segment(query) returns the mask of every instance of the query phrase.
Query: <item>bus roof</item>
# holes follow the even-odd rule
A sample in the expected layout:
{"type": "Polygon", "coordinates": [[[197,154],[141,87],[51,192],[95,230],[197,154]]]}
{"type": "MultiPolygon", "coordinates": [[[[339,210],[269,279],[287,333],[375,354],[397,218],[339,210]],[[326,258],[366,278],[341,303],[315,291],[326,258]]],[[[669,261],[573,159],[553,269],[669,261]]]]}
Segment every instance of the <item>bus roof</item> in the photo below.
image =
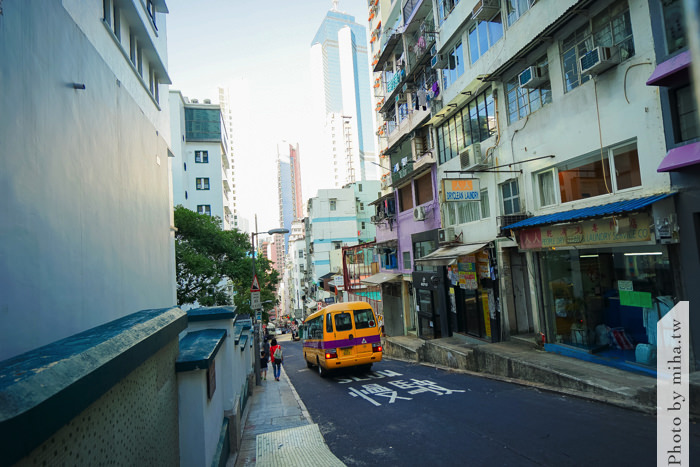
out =
{"type": "Polygon", "coordinates": [[[315,312],[307,317],[306,316],[305,322],[309,320],[317,317],[327,312],[342,311],[363,309],[372,308],[370,304],[366,302],[362,301],[354,301],[350,302],[345,302],[332,304],[327,306],[320,310],[315,312]]]}

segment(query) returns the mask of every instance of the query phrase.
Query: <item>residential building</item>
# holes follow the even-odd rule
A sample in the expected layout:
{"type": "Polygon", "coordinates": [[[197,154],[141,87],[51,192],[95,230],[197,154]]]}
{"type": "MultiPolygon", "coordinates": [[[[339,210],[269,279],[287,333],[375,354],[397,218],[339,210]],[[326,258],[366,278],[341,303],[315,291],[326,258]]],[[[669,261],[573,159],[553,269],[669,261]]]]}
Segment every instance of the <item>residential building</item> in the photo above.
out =
{"type": "Polygon", "coordinates": [[[0,20],[0,74],[3,78],[0,112],[5,117],[0,128],[0,176],[2,180],[0,263],[2,326],[0,330],[0,359],[6,359],[141,310],[170,306],[176,301],[173,223],[169,164],[170,135],[166,49],[165,20],[167,9],[164,2],[115,2],[108,0],[84,2],[3,2],[0,20]]]}
{"type": "Polygon", "coordinates": [[[291,225],[291,234],[289,238],[288,268],[285,271],[286,282],[288,285],[287,289],[290,314],[293,318],[304,319],[304,305],[306,297],[304,284],[307,280],[307,259],[308,255],[306,247],[305,228],[305,223],[303,219],[295,220],[291,225]]]}
{"type": "Polygon", "coordinates": [[[374,143],[369,78],[369,63],[367,49],[366,27],[356,23],[354,17],[338,11],[338,1],[334,0],[334,8],[327,13],[311,43],[311,68],[312,88],[316,93],[313,97],[313,112],[319,129],[323,128],[324,141],[323,158],[317,162],[327,165],[327,173],[333,173],[333,188],[340,188],[346,184],[367,179],[376,179],[376,155],[374,143]]]}
{"type": "Polygon", "coordinates": [[[381,290],[386,332],[390,335],[416,333],[421,337],[437,337],[450,334],[446,316],[447,303],[444,282],[429,266],[413,266],[414,259],[436,248],[438,231],[441,225],[436,178],[436,154],[428,120],[436,103],[440,101],[442,85],[437,65],[432,62],[431,49],[435,48],[436,32],[432,3],[428,1],[409,1],[390,4],[370,2],[370,24],[375,19],[372,14],[376,9],[382,16],[373,29],[372,38],[376,37],[381,46],[374,54],[376,108],[381,122],[376,131],[383,148],[380,153],[380,160],[385,172],[382,176],[382,196],[373,203],[376,209],[377,247],[381,260],[380,273],[364,280],[366,284],[375,286],[381,290]],[[427,281],[425,291],[421,287],[424,274],[440,278],[440,286],[435,287],[435,280],[427,281]],[[413,305],[421,299],[424,303],[422,307],[413,305]]]}
{"type": "MultiPolygon", "coordinates": [[[[700,130],[698,116],[697,87],[694,95],[690,68],[692,60],[689,44],[690,35],[684,20],[684,6],[681,0],[650,2],[650,8],[656,65],[646,82],[647,86],[657,86],[660,96],[667,153],[656,170],[670,173],[672,191],[677,191],[677,216],[664,218],[658,228],[674,240],[678,238],[680,273],[682,286],[677,299],[690,301],[691,310],[697,309],[692,305],[700,302],[700,290],[694,286],[696,277],[700,274],[700,248],[697,240],[700,236],[700,130]]],[[[700,321],[693,316],[690,322],[691,342],[700,342],[700,321]]],[[[694,360],[696,369],[700,362],[698,346],[694,346],[694,360]]]]}
{"type": "MultiPolygon", "coordinates": [[[[384,26],[377,34],[381,46],[374,54],[376,108],[384,118],[376,133],[387,141],[380,154],[390,169],[382,178],[383,194],[375,202],[378,250],[382,255],[380,272],[364,281],[381,289],[399,307],[406,308],[406,299],[397,288],[411,271],[418,336],[435,337],[460,333],[493,342],[519,335],[531,340],[539,333],[547,340],[546,350],[589,359],[592,352],[605,356],[597,361],[634,371],[652,372],[655,337],[652,324],[683,294],[682,258],[696,257],[697,242],[679,245],[680,218],[692,237],[697,198],[693,188],[697,135],[697,105],[689,97],[688,54],[680,26],[680,2],[610,0],[514,2],[437,0],[396,2],[391,5],[369,1],[370,25],[379,12],[384,26]],[[408,208],[424,224],[434,211],[435,223],[412,231],[407,240],[408,208]],[[667,169],[682,193],[674,194],[667,169]],[[419,172],[432,164],[432,178],[419,172]],[[431,189],[421,188],[421,178],[432,183],[431,189]]],[[[384,302],[387,329],[400,334],[399,314],[384,302]]],[[[403,315],[405,333],[410,331],[410,316],[403,315]]]]}
{"type": "Polygon", "coordinates": [[[442,265],[448,279],[450,302],[454,304],[450,327],[455,331],[493,340],[541,332],[547,340],[546,350],[589,359],[593,350],[601,362],[644,373],[653,365],[649,356],[655,342],[648,318],[660,312],[657,304],[677,295],[679,284],[673,272],[678,261],[676,241],[657,227],[659,220],[672,218],[676,213],[668,176],[655,171],[666,150],[658,93],[644,84],[644,68],[652,68],[647,58],[655,56],[648,1],[548,1],[533,2],[437,2],[436,67],[441,65],[442,105],[433,109],[431,120],[435,139],[444,240],[460,239],[458,246],[445,244],[418,264],[442,265]],[[630,343],[617,348],[613,340],[621,336],[630,343]]]}
{"type": "Polygon", "coordinates": [[[309,232],[307,232],[310,259],[312,264],[312,279],[318,285],[319,279],[331,273],[340,275],[342,268],[342,247],[362,243],[373,242],[376,235],[374,225],[370,222],[371,214],[369,203],[378,197],[379,189],[379,181],[365,181],[361,183],[352,184],[340,189],[331,189],[319,190],[317,196],[308,200],[307,209],[309,216],[309,232]]]}
{"type": "Polygon", "coordinates": [[[207,99],[200,103],[198,99],[190,99],[183,97],[180,91],[170,91],[170,103],[172,142],[173,198],[175,205],[180,205],[192,211],[221,218],[223,231],[234,229],[233,197],[229,156],[230,152],[227,138],[228,132],[222,116],[221,107],[207,99]]]}

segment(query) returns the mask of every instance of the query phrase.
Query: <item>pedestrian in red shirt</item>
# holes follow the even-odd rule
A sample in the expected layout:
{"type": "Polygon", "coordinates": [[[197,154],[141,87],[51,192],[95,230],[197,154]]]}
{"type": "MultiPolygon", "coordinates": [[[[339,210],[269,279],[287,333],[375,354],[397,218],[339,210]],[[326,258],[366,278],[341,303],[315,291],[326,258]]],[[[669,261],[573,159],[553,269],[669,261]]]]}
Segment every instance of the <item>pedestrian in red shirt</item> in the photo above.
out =
{"type": "Polygon", "coordinates": [[[271,342],[270,351],[270,358],[273,366],[273,370],[274,376],[276,381],[279,381],[281,370],[281,366],[283,359],[282,349],[281,345],[278,345],[277,341],[274,337],[271,342]]]}

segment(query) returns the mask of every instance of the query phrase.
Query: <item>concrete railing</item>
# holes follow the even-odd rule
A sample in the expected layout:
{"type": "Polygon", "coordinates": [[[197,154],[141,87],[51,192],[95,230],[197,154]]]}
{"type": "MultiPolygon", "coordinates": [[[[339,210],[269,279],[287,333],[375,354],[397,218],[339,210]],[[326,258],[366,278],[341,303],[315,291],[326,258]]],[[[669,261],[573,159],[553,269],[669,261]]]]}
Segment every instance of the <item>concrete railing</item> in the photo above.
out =
{"type": "Polygon", "coordinates": [[[248,315],[236,315],[233,306],[191,310],[186,313],[178,308],[147,310],[136,313],[4,361],[0,362],[0,465],[85,465],[104,464],[143,465],[224,465],[232,452],[238,451],[242,434],[241,415],[254,385],[252,324],[248,315]]]}
{"type": "Polygon", "coordinates": [[[0,449],[3,465],[111,464],[142,465],[179,465],[178,405],[178,388],[174,369],[178,351],[178,334],[186,327],[187,316],[178,308],[141,311],[1,362],[0,367],[0,449]]]}
{"type": "Polygon", "coordinates": [[[188,325],[186,332],[181,335],[179,356],[176,365],[179,395],[180,457],[182,466],[223,465],[229,455],[239,449],[242,434],[241,415],[254,386],[252,322],[248,315],[236,315],[233,306],[199,308],[187,311],[188,325]]]}

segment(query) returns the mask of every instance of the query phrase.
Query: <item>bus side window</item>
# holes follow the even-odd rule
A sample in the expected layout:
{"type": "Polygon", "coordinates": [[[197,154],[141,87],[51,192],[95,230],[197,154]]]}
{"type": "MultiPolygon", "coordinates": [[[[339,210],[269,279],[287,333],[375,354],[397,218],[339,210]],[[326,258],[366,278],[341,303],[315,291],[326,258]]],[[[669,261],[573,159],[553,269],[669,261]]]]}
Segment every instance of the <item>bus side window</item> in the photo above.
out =
{"type": "Polygon", "coordinates": [[[332,323],[332,317],[330,313],[329,313],[325,315],[326,319],[326,331],[327,333],[331,333],[333,332],[332,323]]]}
{"type": "Polygon", "coordinates": [[[322,317],[319,317],[313,320],[313,327],[312,338],[317,339],[322,339],[323,337],[322,326],[322,317]]]}

